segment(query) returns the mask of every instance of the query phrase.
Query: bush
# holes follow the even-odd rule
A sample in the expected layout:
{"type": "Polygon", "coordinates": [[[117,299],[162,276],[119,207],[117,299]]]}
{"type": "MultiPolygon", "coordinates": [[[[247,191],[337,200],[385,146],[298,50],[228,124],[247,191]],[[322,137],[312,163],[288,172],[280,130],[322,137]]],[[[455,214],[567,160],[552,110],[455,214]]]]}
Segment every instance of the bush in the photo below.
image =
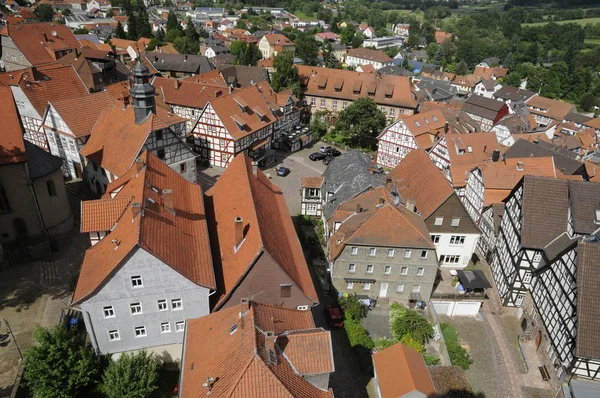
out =
{"type": "Polygon", "coordinates": [[[404,316],[406,312],[407,309],[405,307],[398,303],[392,303],[390,306],[390,324],[391,324],[397,319],[404,316]]]}
{"type": "Polygon", "coordinates": [[[422,354],[425,350],[425,348],[423,344],[415,339],[410,333],[408,333],[404,335],[400,341],[401,342],[407,346],[422,354]]]}
{"type": "Polygon", "coordinates": [[[153,357],[142,350],[135,354],[131,354],[123,353],[117,361],[111,362],[104,374],[102,389],[105,394],[110,398],[120,398],[124,397],[139,398],[144,398],[150,396],[158,387],[158,373],[156,363],[153,357]]]}
{"type": "Polygon", "coordinates": [[[450,359],[452,365],[458,366],[464,370],[468,370],[472,363],[472,359],[469,353],[459,344],[455,329],[451,325],[447,323],[441,323],[440,325],[444,338],[450,359]]]}
{"type": "Polygon", "coordinates": [[[433,337],[433,327],[427,320],[415,311],[413,310],[406,309],[404,314],[399,316],[395,314],[395,318],[391,322],[391,330],[396,339],[400,340],[407,334],[409,334],[416,340],[422,344],[425,344],[429,339],[433,337]]]}
{"type": "Polygon", "coordinates": [[[425,354],[423,355],[426,365],[430,366],[434,366],[439,365],[440,361],[439,357],[438,357],[434,355],[429,355],[425,354]]]}
{"type": "Polygon", "coordinates": [[[369,349],[369,350],[374,348],[375,344],[364,327],[362,325],[360,321],[354,319],[346,313],[345,318],[345,322],[344,326],[346,331],[352,347],[361,346],[369,349]]]}
{"type": "Polygon", "coordinates": [[[374,342],[375,346],[373,347],[377,350],[380,351],[398,343],[398,341],[394,339],[380,338],[382,339],[376,340],[374,342]]]}
{"type": "Polygon", "coordinates": [[[338,301],[346,316],[360,323],[362,318],[366,317],[368,309],[365,305],[360,302],[356,297],[352,295],[340,297],[338,301]]]}

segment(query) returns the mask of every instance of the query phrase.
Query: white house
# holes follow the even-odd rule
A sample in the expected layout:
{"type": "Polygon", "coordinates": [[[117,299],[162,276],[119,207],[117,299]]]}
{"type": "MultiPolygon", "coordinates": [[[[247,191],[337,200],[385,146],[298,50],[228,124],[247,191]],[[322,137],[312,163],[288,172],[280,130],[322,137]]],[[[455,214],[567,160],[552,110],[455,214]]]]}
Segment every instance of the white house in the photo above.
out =
{"type": "Polygon", "coordinates": [[[473,93],[487,98],[492,98],[495,93],[503,87],[497,80],[489,80],[483,79],[476,84],[474,88],[473,93]]]}
{"type": "Polygon", "coordinates": [[[362,65],[366,65],[370,64],[376,69],[380,69],[386,66],[392,65],[393,61],[387,54],[381,51],[374,50],[366,48],[355,48],[347,51],[345,59],[345,63],[350,67],[357,67],[362,65]]]}

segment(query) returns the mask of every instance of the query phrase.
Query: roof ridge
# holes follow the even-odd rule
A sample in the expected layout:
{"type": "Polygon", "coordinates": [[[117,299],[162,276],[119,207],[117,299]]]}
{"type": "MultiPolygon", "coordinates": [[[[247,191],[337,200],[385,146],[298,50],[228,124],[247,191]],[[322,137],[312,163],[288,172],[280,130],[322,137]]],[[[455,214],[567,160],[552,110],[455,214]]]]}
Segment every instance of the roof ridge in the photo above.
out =
{"type": "MultiPolygon", "coordinates": [[[[410,224],[411,228],[428,241],[431,241],[431,237],[429,235],[425,236],[422,232],[413,225],[412,221],[408,219],[407,215],[399,208],[394,206],[391,206],[398,212],[399,212],[402,217],[410,224]]],[[[413,212],[418,217],[423,218],[417,214],[413,212]]],[[[407,211],[411,211],[405,208],[403,208],[407,211]]]]}

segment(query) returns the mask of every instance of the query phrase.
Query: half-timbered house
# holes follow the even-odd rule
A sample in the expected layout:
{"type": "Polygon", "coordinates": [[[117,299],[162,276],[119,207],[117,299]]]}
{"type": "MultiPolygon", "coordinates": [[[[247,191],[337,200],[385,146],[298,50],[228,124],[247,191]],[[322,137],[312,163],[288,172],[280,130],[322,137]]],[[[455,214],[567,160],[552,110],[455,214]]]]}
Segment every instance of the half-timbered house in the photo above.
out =
{"type": "Polygon", "coordinates": [[[135,80],[130,93],[133,100],[133,106],[121,106],[114,104],[103,111],[94,127],[90,138],[80,152],[86,159],[86,167],[87,181],[93,191],[99,194],[105,193],[108,184],[124,174],[132,165],[142,151],[146,148],[189,181],[196,182],[196,156],[186,144],[185,120],[155,105],[155,89],[149,82],[150,75],[147,68],[141,63],[137,63],[133,70],[135,80]]]}
{"type": "Polygon", "coordinates": [[[502,102],[483,96],[474,94],[468,98],[463,107],[463,111],[468,114],[471,118],[480,123],[481,127],[483,131],[491,131],[492,126],[501,120],[505,116],[509,114],[508,106],[502,102]]]}
{"type": "Polygon", "coordinates": [[[398,120],[385,128],[378,138],[377,164],[383,167],[395,168],[408,153],[418,148],[425,150],[429,150],[444,132],[447,126],[446,120],[440,111],[436,109],[428,112],[420,113],[405,117],[398,120]]]}
{"type": "Polygon", "coordinates": [[[210,100],[203,109],[192,132],[194,144],[201,160],[210,165],[221,167],[227,167],[235,155],[243,152],[261,164],[266,164],[272,159],[273,153],[270,145],[281,135],[289,132],[300,122],[301,108],[299,100],[289,91],[275,93],[267,82],[264,81],[229,95],[210,100]]]}
{"type": "Polygon", "coordinates": [[[100,92],[86,96],[58,101],[50,101],[47,106],[42,121],[42,128],[46,135],[50,151],[54,155],[62,158],[64,162],[62,168],[64,176],[70,179],[84,179],[84,162],[79,152],[86,143],[97,120],[104,109],[114,103],[108,92],[100,92]]]}
{"type": "Polygon", "coordinates": [[[534,95],[527,99],[525,103],[530,112],[534,115],[536,121],[539,126],[545,127],[549,125],[553,122],[561,122],[565,119],[566,115],[573,111],[575,109],[575,105],[566,103],[559,100],[555,100],[540,96],[541,95],[534,95]]]}
{"type": "Polygon", "coordinates": [[[303,177],[301,180],[301,214],[306,215],[320,217],[322,216],[323,196],[322,185],[323,187],[324,177],[303,177]]]}

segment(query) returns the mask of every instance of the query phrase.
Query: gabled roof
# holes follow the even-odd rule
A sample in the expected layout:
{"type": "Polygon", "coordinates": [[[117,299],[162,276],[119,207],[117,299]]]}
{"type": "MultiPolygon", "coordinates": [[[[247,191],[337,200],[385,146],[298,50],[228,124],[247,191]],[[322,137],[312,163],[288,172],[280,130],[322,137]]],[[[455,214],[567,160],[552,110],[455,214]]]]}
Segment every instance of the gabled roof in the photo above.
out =
{"type": "Polygon", "coordinates": [[[333,371],[331,343],[330,333],[321,329],[315,329],[310,312],[286,309],[252,302],[231,307],[200,318],[188,320],[182,361],[181,396],[202,396],[207,394],[208,389],[203,386],[209,376],[215,380],[210,392],[211,397],[227,397],[266,398],[295,397],[318,398],[333,397],[332,392],[319,389],[301,376],[315,370],[329,372],[333,371]],[[261,322],[266,318],[264,312],[268,313],[274,323],[278,324],[278,332],[261,322]],[[270,338],[266,335],[267,331],[274,332],[274,336],[270,338]]]}
{"type": "Polygon", "coordinates": [[[0,131],[0,166],[8,164],[25,162],[27,159],[23,137],[24,131],[21,122],[13,97],[11,89],[5,86],[0,86],[0,115],[2,115],[2,128],[0,131]]]}
{"type": "Polygon", "coordinates": [[[579,357],[596,359],[600,358],[600,341],[598,338],[598,331],[600,327],[600,291],[598,287],[600,284],[600,243],[596,242],[592,243],[581,242],[578,244],[577,267],[577,334],[575,354],[579,357]]]}
{"type": "MultiPolygon", "coordinates": [[[[122,204],[122,199],[130,201],[109,235],[86,251],[73,297],[73,303],[80,303],[93,294],[111,277],[126,260],[131,252],[139,247],[161,260],[183,276],[197,284],[212,289],[216,289],[202,191],[200,186],[189,182],[151,153],[146,151],[139,157],[140,161],[129,170],[123,181],[117,180],[112,183],[123,188],[111,199],[105,196],[105,200],[116,200],[113,206],[118,209],[122,204]],[[170,190],[173,208],[168,210],[164,190],[170,190]],[[137,215],[134,208],[134,202],[139,205],[137,215]]],[[[108,218],[96,216],[103,227],[108,224],[108,218]]],[[[93,205],[85,210],[95,211],[106,207],[93,205]]],[[[88,216],[84,214],[84,220],[89,221],[88,216]]]]}
{"type": "Polygon", "coordinates": [[[553,157],[557,169],[566,174],[569,175],[576,173],[583,167],[583,163],[575,159],[576,154],[567,150],[542,141],[532,142],[523,139],[519,139],[507,150],[504,155],[507,158],[539,157],[553,157]]]}
{"type": "Polygon", "coordinates": [[[199,109],[203,109],[210,99],[217,98],[228,94],[227,89],[223,87],[198,83],[194,83],[190,81],[171,79],[169,78],[155,77],[151,84],[156,88],[158,93],[162,96],[165,103],[172,105],[176,105],[199,109]]]}
{"type": "Polygon", "coordinates": [[[81,224],[80,231],[83,233],[105,231],[109,231],[116,223],[130,203],[131,198],[115,198],[83,201],[81,201],[81,224]]]}
{"type": "Polygon", "coordinates": [[[427,112],[419,113],[409,116],[403,117],[384,129],[378,138],[383,137],[388,130],[397,124],[403,124],[414,136],[420,149],[430,149],[434,141],[433,137],[429,137],[420,140],[418,137],[422,135],[430,135],[435,136],[443,131],[446,124],[446,120],[442,113],[437,109],[435,109],[427,112]]]}
{"type": "Polygon", "coordinates": [[[228,84],[234,84],[235,87],[245,88],[252,85],[265,81],[269,82],[269,76],[267,71],[265,68],[259,67],[239,65],[223,65],[219,66],[218,70],[222,77],[224,82],[228,84]]]}
{"type": "Polygon", "coordinates": [[[269,44],[273,46],[276,45],[285,47],[286,46],[294,46],[294,43],[284,35],[275,33],[269,33],[263,36],[269,44]]]}
{"type": "Polygon", "coordinates": [[[308,177],[302,177],[301,182],[301,187],[306,188],[320,188],[323,184],[324,180],[323,177],[310,176],[308,177]]]}
{"type": "Polygon", "coordinates": [[[600,184],[586,181],[568,181],[573,221],[574,225],[573,229],[576,234],[591,235],[600,227],[596,222],[596,215],[595,211],[600,208],[600,184]]]}
{"type": "Polygon", "coordinates": [[[575,105],[566,103],[559,100],[555,100],[543,97],[539,95],[535,95],[526,100],[525,102],[532,113],[548,117],[555,120],[560,121],[564,120],[565,116],[575,109],[575,105]]]}
{"type": "Polygon", "coordinates": [[[233,159],[231,163],[215,184],[206,194],[212,201],[214,220],[218,226],[217,231],[224,286],[219,303],[223,302],[233,290],[237,287],[253,264],[258,255],[264,252],[268,253],[281,268],[288,275],[307,297],[317,303],[318,298],[282,191],[276,186],[259,170],[254,174],[251,159],[244,154],[240,154],[233,159]],[[236,250],[235,223],[236,217],[242,218],[246,232],[243,244],[236,250]]]}
{"type": "Polygon", "coordinates": [[[81,149],[80,154],[95,161],[103,168],[118,176],[123,176],[132,165],[140,153],[150,133],[155,130],[165,128],[178,123],[183,123],[184,119],[169,113],[162,108],[156,107],[156,114],[152,114],[142,124],[135,124],[134,108],[130,105],[124,109],[116,104],[104,109],[97,121],[85,146],[81,149]]]}
{"type": "Polygon", "coordinates": [[[56,61],[55,52],[61,51],[65,51],[81,47],[81,45],[70,29],[63,25],[47,22],[40,23],[23,23],[16,25],[5,25],[0,31],[0,35],[10,37],[32,66],[37,66],[50,63],[56,61]]]}
{"type": "Polygon", "coordinates": [[[406,204],[410,200],[415,200],[415,208],[425,220],[454,193],[454,190],[440,170],[435,166],[427,154],[422,150],[417,149],[409,152],[403,160],[392,170],[388,176],[391,177],[396,189],[406,204]]]}
{"type": "Polygon", "coordinates": [[[90,95],[88,90],[72,67],[55,64],[37,68],[34,70],[30,68],[11,72],[0,73],[0,83],[8,85],[19,86],[40,116],[44,115],[46,106],[49,101],[60,101],[68,99],[79,98],[90,95]]]}
{"type": "Polygon", "coordinates": [[[388,56],[385,52],[377,50],[373,50],[368,48],[356,48],[348,50],[346,57],[350,56],[353,57],[367,60],[382,63],[390,63],[394,60],[388,56]]]}
{"type": "Polygon", "coordinates": [[[436,391],[422,355],[416,351],[402,343],[398,343],[372,355],[377,377],[377,381],[382,397],[399,397],[412,396],[412,392],[419,392],[424,397],[436,397],[436,391]]]}
{"type": "Polygon", "coordinates": [[[473,94],[467,100],[464,105],[463,110],[464,111],[487,119],[494,120],[497,118],[499,112],[501,112],[506,106],[504,102],[484,97],[479,95],[473,94]]]}
{"type": "Polygon", "coordinates": [[[525,101],[535,95],[535,93],[531,91],[510,86],[503,86],[502,88],[493,94],[493,97],[502,99],[503,100],[510,100],[514,102],[521,101],[525,101]]]}
{"type": "Polygon", "coordinates": [[[450,174],[452,179],[452,183],[455,188],[465,186],[469,171],[475,167],[483,164],[491,159],[494,150],[500,150],[500,146],[494,133],[490,133],[478,132],[480,133],[462,134],[446,134],[446,140],[450,161],[450,174]]]}
{"type": "Polygon", "coordinates": [[[144,55],[147,61],[157,70],[163,72],[172,71],[188,73],[204,73],[212,70],[215,68],[207,57],[200,55],[178,54],[160,53],[154,52],[152,53],[145,53],[144,55]]]}
{"type": "Polygon", "coordinates": [[[76,138],[84,137],[90,135],[92,130],[103,110],[112,105],[114,101],[108,92],[99,92],[77,98],[67,99],[61,101],[49,102],[59,114],[76,138]]]}

